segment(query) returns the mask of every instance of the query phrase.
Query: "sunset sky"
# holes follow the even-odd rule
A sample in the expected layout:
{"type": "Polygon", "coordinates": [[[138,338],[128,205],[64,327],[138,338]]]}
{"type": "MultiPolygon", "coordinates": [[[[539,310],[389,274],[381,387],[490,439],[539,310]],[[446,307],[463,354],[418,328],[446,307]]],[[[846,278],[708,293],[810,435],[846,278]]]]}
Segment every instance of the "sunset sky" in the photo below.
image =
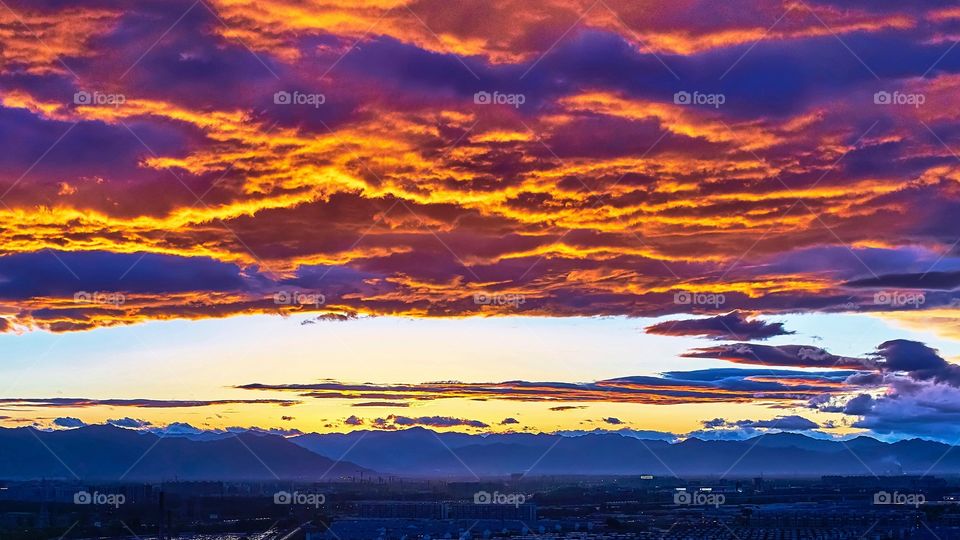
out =
{"type": "Polygon", "coordinates": [[[681,1],[589,0],[157,0],[4,0],[0,13],[0,425],[64,429],[97,422],[161,431],[255,427],[289,433],[425,427],[473,432],[630,430],[731,439],[782,429],[831,438],[863,433],[887,439],[918,437],[960,441],[960,46],[960,8],[934,0],[681,1]]]}

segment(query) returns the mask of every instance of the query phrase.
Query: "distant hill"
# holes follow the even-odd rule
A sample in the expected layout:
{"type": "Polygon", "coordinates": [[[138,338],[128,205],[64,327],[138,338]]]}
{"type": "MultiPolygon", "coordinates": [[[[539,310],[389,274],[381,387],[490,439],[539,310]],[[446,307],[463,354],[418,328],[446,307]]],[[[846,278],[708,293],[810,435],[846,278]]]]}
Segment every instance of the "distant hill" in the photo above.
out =
{"type": "Polygon", "coordinates": [[[0,428],[0,479],[60,478],[111,481],[150,481],[174,479],[187,480],[273,480],[277,479],[330,480],[373,472],[346,461],[338,463],[301,447],[280,436],[250,432],[205,441],[179,437],[164,437],[111,426],[97,425],[68,430],[42,431],[31,428],[0,428]]]}
{"type": "Polygon", "coordinates": [[[918,439],[889,444],[865,436],[844,442],[818,439],[794,433],[768,434],[741,441],[707,441],[693,438],[677,443],[644,439],[616,433],[563,436],[544,434],[469,435],[458,433],[438,433],[421,427],[396,431],[360,431],[344,434],[307,434],[291,438],[292,442],[329,458],[343,458],[377,471],[404,476],[445,476],[450,477],[497,476],[526,472],[531,475],[626,475],[649,474],[687,477],[722,476],[745,477],[762,475],[815,477],[825,475],[960,474],[960,448],[918,439]]]}
{"type": "Polygon", "coordinates": [[[620,433],[590,433],[578,435],[534,434],[525,433],[481,435],[436,432],[421,427],[394,431],[359,431],[343,434],[305,434],[289,438],[255,431],[212,436],[164,436],[103,425],[44,432],[33,428],[0,429],[0,479],[73,478],[108,481],[207,480],[299,480],[314,481],[383,474],[411,477],[437,477],[467,479],[525,473],[532,475],[647,475],[688,477],[816,476],[827,475],[960,474],[960,448],[918,439],[889,443],[862,436],[845,442],[817,439],[793,433],[769,434],[741,441],[709,441],[693,438],[674,443],[644,439],[620,433]]]}

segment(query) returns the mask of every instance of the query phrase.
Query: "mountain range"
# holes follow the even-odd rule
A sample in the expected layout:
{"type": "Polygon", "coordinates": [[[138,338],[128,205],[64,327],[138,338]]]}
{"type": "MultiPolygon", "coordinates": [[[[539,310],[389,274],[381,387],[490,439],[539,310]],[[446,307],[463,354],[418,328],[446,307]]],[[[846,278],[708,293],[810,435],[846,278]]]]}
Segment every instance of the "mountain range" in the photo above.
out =
{"type": "Polygon", "coordinates": [[[888,443],[864,436],[844,441],[818,439],[794,433],[767,434],[741,441],[707,441],[692,437],[680,442],[649,440],[615,432],[568,435],[515,433],[479,435],[434,431],[419,427],[402,430],[300,435],[289,437],[255,431],[167,436],[111,426],[93,425],[75,429],[48,431],[31,428],[0,428],[0,479],[74,478],[111,481],[206,480],[277,480],[330,481],[377,475],[471,479],[502,476],[517,473],[532,475],[641,475],[696,477],[802,476],[841,475],[960,474],[959,447],[918,439],[888,443]]]}
{"type": "Polygon", "coordinates": [[[343,457],[361,466],[396,475],[430,477],[435,476],[482,477],[524,473],[530,475],[630,475],[647,474],[685,477],[750,476],[785,476],[931,474],[960,474],[960,449],[941,443],[917,439],[888,443],[862,436],[846,441],[823,440],[793,433],[767,434],[740,441],[710,441],[693,438],[673,443],[662,440],[649,440],[613,432],[565,436],[549,434],[507,434],[473,435],[458,433],[438,433],[421,427],[395,431],[356,431],[344,434],[306,434],[289,439],[294,443],[333,459],[343,457]]]}
{"type": "Polygon", "coordinates": [[[184,437],[162,437],[157,434],[104,425],[93,425],[74,429],[49,431],[37,430],[31,427],[0,429],[0,479],[20,479],[56,478],[113,481],[206,480],[302,480],[337,479],[372,472],[348,462],[336,462],[299,446],[280,436],[251,432],[240,433],[208,440],[196,440],[184,437]]]}

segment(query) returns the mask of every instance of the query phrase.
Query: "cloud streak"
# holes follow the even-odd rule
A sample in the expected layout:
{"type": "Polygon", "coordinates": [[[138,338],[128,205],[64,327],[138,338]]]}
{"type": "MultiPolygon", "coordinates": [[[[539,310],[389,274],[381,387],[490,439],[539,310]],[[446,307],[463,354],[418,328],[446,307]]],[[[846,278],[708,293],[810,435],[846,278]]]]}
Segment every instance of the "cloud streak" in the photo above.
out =
{"type": "Polygon", "coordinates": [[[297,400],[275,399],[239,399],[217,400],[172,400],[150,399],[98,399],[76,398],[1,398],[0,404],[7,407],[28,408],[85,408],[106,406],[111,407],[156,408],[189,408],[239,404],[252,405],[264,404],[285,407],[294,405],[301,402],[297,400]]]}
{"type": "MultiPolygon", "coordinates": [[[[333,381],[307,384],[270,384],[254,383],[236,387],[247,390],[292,392],[303,398],[360,400],[379,399],[410,401],[430,401],[442,399],[500,400],[530,402],[591,402],[661,404],[768,401],[792,402],[843,389],[843,379],[857,372],[835,371],[816,373],[782,370],[750,369],[713,369],[697,371],[664,373],[661,377],[649,376],[628,377],[585,383],[511,381],[496,383],[465,383],[455,382],[381,385],[373,384],[347,384],[333,381]]],[[[581,406],[573,405],[555,405],[550,410],[566,410],[581,406]]]]}

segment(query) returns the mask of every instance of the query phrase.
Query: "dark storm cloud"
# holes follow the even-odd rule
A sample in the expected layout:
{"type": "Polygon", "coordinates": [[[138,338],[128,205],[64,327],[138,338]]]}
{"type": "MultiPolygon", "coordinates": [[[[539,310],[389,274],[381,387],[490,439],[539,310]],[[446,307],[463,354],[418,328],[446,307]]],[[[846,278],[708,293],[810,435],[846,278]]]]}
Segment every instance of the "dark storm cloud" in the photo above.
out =
{"type": "Polygon", "coordinates": [[[645,332],[652,334],[680,336],[700,336],[718,340],[762,340],[781,335],[788,335],[793,333],[785,329],[783,323],[769,323],[758,319],[748,320],[742,313],[734,311],[728,314],[705,318],[670,321],[666,321],[646,327],[645,332]]]}
{"type": "Polygon", "coordinates": [[[866,359],[854,358],[834,355],[821,348],[809,346],[793,345],[774,346],[742,343],[728,345],[723,345],[694,349],[682,355],[688,358],[713,358],[743,364],[794,367],[836,368],[851,369],[870,369],[870,362],[866,359]]]}
{"type": "Polygon", "coordinates": [[[0,257],[0,298],[21,299],[49,294],[72,298],[78,292],[180,293],[194,291],[225,291],[241,289],[246,283],[237,266],[202,257],[189,258],[145,253],[124,254],[104,252],[44,252],[12,254],[0,257]]]}
{"type": "Polygon", "coordinates": [[[960,286],[960,271],[943,272],[937,271],[924,272],[926,273],[894,274],[882,275],[878,277],[855,280],[845,283],[845,286],[856,288],[867,288],[890,287],[909,289],[929,289],[952,290],[960,286]]]}

